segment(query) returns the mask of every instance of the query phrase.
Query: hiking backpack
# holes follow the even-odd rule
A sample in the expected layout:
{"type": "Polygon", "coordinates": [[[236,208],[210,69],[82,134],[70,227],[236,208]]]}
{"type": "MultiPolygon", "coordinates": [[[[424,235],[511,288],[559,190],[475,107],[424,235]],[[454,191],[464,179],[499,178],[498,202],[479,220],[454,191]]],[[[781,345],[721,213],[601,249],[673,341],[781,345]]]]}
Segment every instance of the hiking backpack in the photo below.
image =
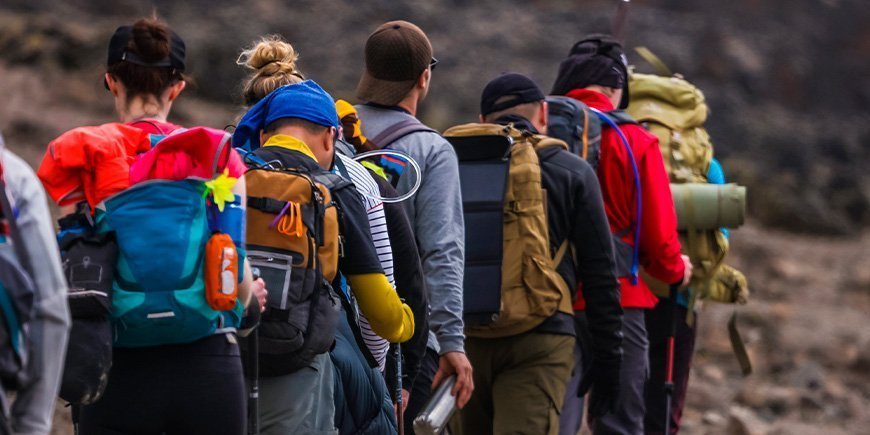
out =
{"type": "MultiPolygon", "coordinates": [[[[329,350],[334,340],[338,318],[339,302],[330,285],[336,275],[340,250],[339,227],[340,217],[338,208],[332,198],[332,191],[353,186],[339,175],[328,173],[313,174],[300,170],[274,167],[281,162],[265,162],[249,152],[247,159],[257,159],[245,176],[247,195],[247,251],[251,266],[259,269],[269,291],[267,302],[258,330],[259,373],[263,376],[278,376],[292,373],[310,364],[316,356],[329,350]]],[[[247,342],[242,340],[243,350],[247,351],[247,342]]]]}
{"type": "Polygon", "coordinates": [[[465,124],[448,129],[443,135],[457,151],[466,228],[466,257],[463,287],[467,335],[490,338],[515,335],[531,330],[557,311],[571,312],[571,294],[566,283],[555,269],[567,251],[567,241],[558,248],[555,256],[551,255],[546,206],[546,194],[541,183],[541,169],[537,150],[549,147],[568,147],[562,141],[517,130],[511,126],[488,124],[465,124]]]}
{"type": "MultiPolygon", "coordinates": [[[[238,299],[231,310],[220,311],[212,308],[207,301],[205,271],[206,247],[215,232],[218,220],[207,184],[210,179],[188,176],[180,180],[162,179],[146,179],[103,201],[94,214],[98,233],[114,232],[118,248],[112,288],[112,315],[116,347],[138,347],[187,343],[218,333],[233,331],[239,326],[242,314],[242,303],[238,299]]],[[[209,149],[211,167],[193,168],[216,178],[219,174],[219,167],[227,165],[231,156],[230,135],[220,130],[199,127],[175,132],[158,141],[152,150],[137,159],[146,167],[131,166],[131,173],[149,173],[157,167],[160,152],[186,149],[196,153],[209,149]]],[[[241,232],[231,228],[228,233],[241,232]]]]}
{"type": "Polygon", "coordinates": [[[565,96],[548,96],[546,100],[548,107],[548,114],[547,135],[564,141],[568,146],[569,151],[578,155],[588,162],[596,171],[600,160],[601,144],[601,123],[597,116],[591,111],[587,105],[573,98],[565,96]]]}
{"type": "MultiPolygon", "coordinates": [[[[723,263],[729,247],[727,238],[718,227],[702,228],[691,223],[699,219],[690,217],[712,209],[736,209],[735,216],[727,226],[735,228],[742,222],[744,204],[738,199],[724,205],[713,203],[701,209],[689,204],[701,191],[695,186],[709,184],[707,176],[713,157],[713,146],[704,124],[708,115],[708,108],[702,91],[678,75],[665,76],[635,73],[630,78],[631,99],[627,111],[651,133],[657,137],[671,185],[678,216],[680,241],[684,251],[691,259],[694,265],[691,286],[695,291],[693,297],[727,303],[745,303],[748,297],[748,287],[743,274],[723,263]]],[[[667,285],[647,275],[643,278],[658,296],[667,296],[667,285]]],[[[715,189],[719,197],[730,191],[743,188],[728,185],[715,189]]],[[[711,198],[708,202],[723,202],[723,198],[711,198]]],[[[717,212],[720,217],[725,213],[717,212]]]]}
{"type": "MultiPolygon", "coordinates": [[[[36,375],[29,367],[29,355],[32,344],[30,334],[30,321],[34,318],[35,288],[31,265],[25,242],[22,238],[16,221],[17,213],[4,178],[2,162],[0,162],[0,211],[2,211],[2,243],[0,243],[0,384],[5,392],[21,389],[33,381],[36,375]]],[[[0,140],[0,153],[2,153],[2,140],[0,140]]],[[[5,421],[2,415],[0,421],[5,421]]]]}

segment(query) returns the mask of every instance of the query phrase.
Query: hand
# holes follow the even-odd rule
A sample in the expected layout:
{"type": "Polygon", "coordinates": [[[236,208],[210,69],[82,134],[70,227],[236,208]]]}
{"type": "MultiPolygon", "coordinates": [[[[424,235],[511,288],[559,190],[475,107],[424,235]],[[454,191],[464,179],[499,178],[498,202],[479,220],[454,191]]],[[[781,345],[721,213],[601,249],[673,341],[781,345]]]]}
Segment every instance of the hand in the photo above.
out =
{"type": "Polygon", "coordinates": [[[597,364],[593,363],[593,367],[589,376],[594,377],[591,381],[592,387],[592,392],[589,403],[589,415],[594,418],[600,417],[608,413],[615,413],[617,409],[620,387],[620,371],[621,363],[617,363],[597,364]]]}
{"type": "Polygon", "coordinates": [[[442,382],[452,374],[457,374],[457,380],[451,392],[456,398],[457,407],[461,409],[466,405],[474,389],[472,374],[473,370],[471,365],[465,353],[457,351],[443,353],[439,360],[439,367],[433,379],[432,387],[433,391],[442,382]]]}
{"type": "Polygon", "coordinates": [[[693,266],[691,262],[690,257],[686,255],[680,255],[685,267],[684,276],[681,284],[681,288],[687,287],[691,281],[693,272],[693,266]]]}
{"type": "Polygon", "coordinates": [[[265,286],[265,282],[262,278],[258,278],[252,282],[252,293],[257,300],[260,308],[261,314],[266,308],[266,303],[268,292],[265,286]]]}
{"type": "MultiPolygon", "coordinates": [[[[403,388],[401,391],[402,399],[402,406],[401,413],[397,412],[397,414],[403,414],[407,408],[410,395],[409,391],[403,388]]],[[[394,404],[394,410],[397,410],[397,405],[398,404],[394,404]]]]}

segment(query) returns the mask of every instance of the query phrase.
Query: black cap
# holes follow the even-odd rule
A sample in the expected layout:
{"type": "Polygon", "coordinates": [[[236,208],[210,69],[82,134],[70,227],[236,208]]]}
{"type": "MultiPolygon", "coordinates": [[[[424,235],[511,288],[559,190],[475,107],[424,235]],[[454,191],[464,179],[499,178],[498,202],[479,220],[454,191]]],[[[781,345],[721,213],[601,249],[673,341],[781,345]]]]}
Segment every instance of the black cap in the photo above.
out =
{"type": "Polygon", "coordinates": [[[623,51],[621,43],[611,36],[602,34],[594,34],[586,37],[573,45],[568,56],[560,65],[558,74],[551,93],[557,95],[564,95],[573,89],[584,88],[590,85],[597,85],[623,89],[623,94],[618,108],[623,109],[628,106],[629,98],[627,59],[623,51]]]}
{"type": "Polygon", "coordinates": [[[480,114],[485,116],[491,113],[502,111],[521,104],[545,100],[545,96],[540,89],[530,78],[518,73],[504,73],[491,81],[486,85],[481,95],[480,110],[480,114]]]}
{"type": "Polygon", "coordinates": [[[110,66],[123,61],[147,67],[170,67],[180,72],[184,71],[185,67],[185,42],[174,32],[170,31],[171,36],[170,41],[170,51],[168,56],[162,59],[155,61],[149,62],[143,59],[135,53],[128,50],[128,45],[133,33],[133,26],[121,26],[115,31],[110,40],[108,51],[107,65],[110,66]]]}

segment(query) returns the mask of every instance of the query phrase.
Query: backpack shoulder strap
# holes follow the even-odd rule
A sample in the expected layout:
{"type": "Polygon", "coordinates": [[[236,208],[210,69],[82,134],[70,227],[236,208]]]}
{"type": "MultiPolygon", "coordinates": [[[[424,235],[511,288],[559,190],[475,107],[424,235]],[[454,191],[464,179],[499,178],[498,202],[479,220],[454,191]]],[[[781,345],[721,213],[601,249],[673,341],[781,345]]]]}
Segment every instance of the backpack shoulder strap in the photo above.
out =
{"type": "Polygon", "coordinates": [[[424,131],[437,133],[435,130],[428,127],[415,118],[410,118],[398,122],[386,128],[373,138],[371,140],[378,148],[387,148],[394,142],[399,139],[412,133],[424,131]]]}
{"type": "Polygon", "coordinates": [[[611,111],[605,113],[611,119],[618,125],[629,124],[639,124],[633,117],[623,110],[618,109],[611,111]]]}

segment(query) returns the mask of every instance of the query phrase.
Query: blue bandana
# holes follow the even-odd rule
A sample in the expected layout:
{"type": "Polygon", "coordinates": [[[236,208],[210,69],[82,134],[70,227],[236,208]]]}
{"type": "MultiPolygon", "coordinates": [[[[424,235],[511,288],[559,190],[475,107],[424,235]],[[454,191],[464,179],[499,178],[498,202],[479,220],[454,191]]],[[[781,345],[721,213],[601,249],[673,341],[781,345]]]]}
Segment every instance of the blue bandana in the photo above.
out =
{"type": "Polygon", "coordinates": [[[307,80],[300,83],[282,86],[272,92],[248,110],[240,121],[233,135],[233,146],[251,151],[259,147],[259,135],[270,123],[283,118],[299,118],[322,126],[338,128],[340,126],[333,98],[315,82],[311,80],[307,80]]]}

